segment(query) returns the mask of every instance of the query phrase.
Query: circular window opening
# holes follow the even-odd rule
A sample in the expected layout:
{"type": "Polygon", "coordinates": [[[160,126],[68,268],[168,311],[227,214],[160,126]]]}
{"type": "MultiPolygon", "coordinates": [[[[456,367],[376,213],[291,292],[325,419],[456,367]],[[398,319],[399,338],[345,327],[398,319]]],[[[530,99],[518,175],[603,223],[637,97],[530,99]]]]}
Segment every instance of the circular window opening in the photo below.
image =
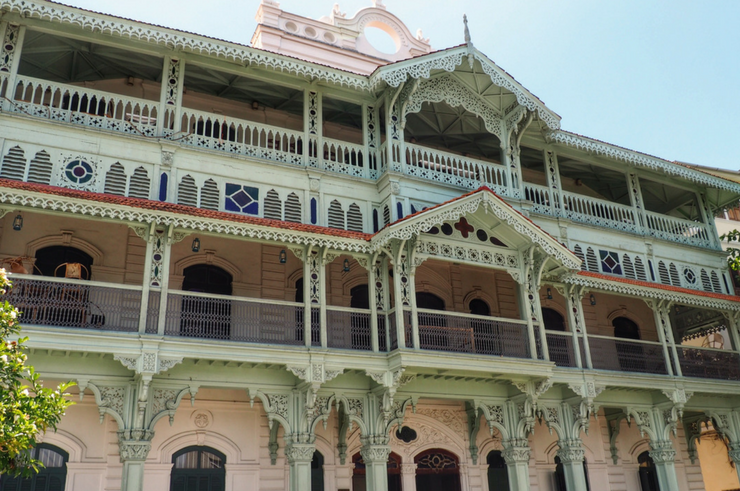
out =
{"type": "Polygon", "coordinates": [[[378,51],[385,54],[394,54],[399,50],[399,45],[387,31],[379,27],[369,26],[364,29],[364,35],[371,46],[378,51]]]}
{"type": "Polygon", "coordinates": [[[404,443],[409,443],[417,439],[417,435],[416,431],[406,426],[396,431],[396,437],[400,440],[406,442],[404,443]]]}

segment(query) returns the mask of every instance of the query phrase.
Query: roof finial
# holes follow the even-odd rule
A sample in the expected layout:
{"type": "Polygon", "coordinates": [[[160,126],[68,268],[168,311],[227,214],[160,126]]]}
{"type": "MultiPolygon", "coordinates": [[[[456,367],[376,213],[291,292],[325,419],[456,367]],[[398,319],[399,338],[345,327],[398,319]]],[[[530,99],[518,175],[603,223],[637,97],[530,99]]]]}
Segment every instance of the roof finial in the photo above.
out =
{"type": "Polygon", "coordinates": [[[468,26],[468,20],[466,15],[464,13],[463,17],[464,27],[464,34],[465,42],[467,46],[467,53],[468,51],[467,57],[470,68],[473,69],[474,63],[474,48],[473,44],[471,40],[470,32],[468,26]]]}
{"type": "Polygon", "coordinates": [[[464,29],[464,37],[466,45],[471,43],[471,38],[468,26],[468,22],[466,14],[463,15],[464,29]]]}

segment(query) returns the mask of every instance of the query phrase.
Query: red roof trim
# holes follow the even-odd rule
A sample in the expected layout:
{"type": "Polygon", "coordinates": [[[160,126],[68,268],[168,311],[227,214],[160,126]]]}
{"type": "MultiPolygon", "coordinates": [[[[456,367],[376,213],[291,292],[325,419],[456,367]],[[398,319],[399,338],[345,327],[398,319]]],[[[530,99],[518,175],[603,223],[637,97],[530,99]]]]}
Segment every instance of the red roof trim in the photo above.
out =
{"type": "Polygon", "coordinates": [[[583,276],[638,286],[687,294],[694,296],[699,296],[712,298],[734,302],[740,302],[740,297],[732,295],[721,294],[712,292],[699,291],[685,288],[631,279],[611,276],[603,274],[587,271],[581,271],[577,274],[583,276]]]}
{"type": "Polygon", "coordinates": [[[369,241],[371,235],[366,233],[349,231],[320,226],[303,224],[263,218],[241,215],[234,213],[208,210],[182,205],[145,199],[117,196],[108,194],[69,189],[47,185],[21,182],[0,178],[0,187],[40,193],[70,198],[82,199],[102,203],[125,206],[153,211],[166,212],[197,217],[222,220],[231,222],[277,228],[359,240],[369,241]]]}

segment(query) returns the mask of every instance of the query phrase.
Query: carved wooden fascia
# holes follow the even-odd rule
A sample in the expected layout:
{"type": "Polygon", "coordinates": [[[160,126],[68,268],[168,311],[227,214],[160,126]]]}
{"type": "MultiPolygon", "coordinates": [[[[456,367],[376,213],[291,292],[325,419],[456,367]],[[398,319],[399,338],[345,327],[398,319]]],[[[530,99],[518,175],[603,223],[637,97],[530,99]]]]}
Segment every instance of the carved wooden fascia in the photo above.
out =
{"type": "Polygon", "coordinates": [[[322,363],[313,363],[302,366],[285,366],[290,371],[303,382],[297,385],[296,390],[297,395],[302,399],[301,418],[293,424],[311,433],[318,421],[322,421],[325,427],[334,397],[319,397],[318,393],[322,385],[343,373],[344,368],[336,369],[328,368],[322,363]]]}
{"type": "Polygon", "coordinates": [[[78,379],[77,383],[79,390],[80,400],[83,400],[86,389],[90,389],[94,396],[99,412],[99,421],[102,425],[106,414],[110,415],[115,420],[119,427],[119,431],[123,431],[126,427],[126,404],[130,391],[130,386],[113,385],[95,384],[86,379],[78,379]]]}
{"type": "Polygon", "coordinates": [[[622,413],[618,413],[614,415],[607,417],[607,426],[609,434],[610,452],[612,460],[614,465],[618,465],[619,459],[619,450],[617,444],[617,439],[620,432],[621,424],[621,420],[627,420],[629,426],[630,422],[626,414],[622,413]]]}
{"type": "Polygon", "coordinates": [[[122,363],[127,368],[134,371],[137,374],[147,374],[152,375],[164,372],[183,361],[183,357],[161,357],[157,352],[149,351],[138,354],[114,354],[114,359],[122,363]]]}
{"type": "Polygon", "coordinates": [[[195,399],[198,389],[198,385],[191,385],[181,389],[162,387],[155,387],[151,389],[151,403],[149,415],[149,420],[146,427],[152,431],[157,421],[163,417],[168,416],[170,426],[173,425],[176,411],[185,395],[190,397],[191,406],[194,406],[195,399]]]}
{"type": "Polygon", "coordinates": [[[467,402],[465,403],[468,426],[468,433],[469,449],[473,466],[478,464],[479,449],[476,442],[478,433],[480,428],[480,415],[478,409],[474,403],[467,402]]]}

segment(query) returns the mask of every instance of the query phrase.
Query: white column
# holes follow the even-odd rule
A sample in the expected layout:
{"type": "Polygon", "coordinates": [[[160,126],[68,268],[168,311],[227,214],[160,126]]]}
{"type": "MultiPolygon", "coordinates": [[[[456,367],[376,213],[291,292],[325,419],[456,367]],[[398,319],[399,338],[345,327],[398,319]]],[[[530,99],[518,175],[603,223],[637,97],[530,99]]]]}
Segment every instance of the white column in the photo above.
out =
{"type": "MultiPolygon", "coordinates": [[[[0,27],[2,44],[0,47],[0,89],[2,86],[2,80],[4,77],[7,81],[7,89],[5,95],[7,99],[13,100],[15,97],[17,72],[20,63],[21,53],[26,27],[8,23],[3,23],[0,27]]],[[[7,110],[10,104],[7,100],[3,100],[2,105],[3,109],[7,110]]]]}
{"type": "Polygon", "coordinates": [[[408,264],[405,246],[406,242],[402,241],[399,245],[394,262],[393,279],[395,312],[398,348],[406,348],[406,343],[405,336],[404,307],[410,307],[409,283],[408,264]]]}
{"type": "Polygon", "coordinates": [[[157,333],[164,336],[167,310],[168,290],[170,271],[172,236],[173,228],[171,224],[165,231],[160,233],[155,230],[155,234],[153,255],[160,254],[160,261],[155,261],[153,256],[152,267],[158,274],[151,276],[150,286],[160,288],[160,299],[158,325],[157,333]]]}
{"type": "MultiPolygon", "coordinates": [[[[417,464],[413,463],[402,463],[401,466],[402,484],[401,488],[405,491],[416,491],[416,482],[415,478],[416,474],[417,464]]],[[[420,491],[426,491],[424,490],[417,490],[420,491]]]]}
{"type": "Polygon", "coordinates": [[[677,490],[679,489],[675,467],[675,457],[676,453],[671,441],[664,441],[652,442],[651,440],[649,455],[654,461],[659,484],[661,490],[677,490]]]}
{"type": "Polygon", "coordinates": [[[730,443],[729,448],[729,456],[732,461],[735,465],[735,469],[738,475],[739,480],[740,478],[740,443],[730,443]]]}
{"type": "Polygon", "coordinates": [[[141,302],[139,324],[139,333],[145,333],[148,316],[150,286],[152,269],[152,264],[154,244],[154,225],[153,223],[145,233],[146,246],[143,278],[142,283],[142,287],[141,302]]]}
{"type": "Polygon", "coordinates": [[[287,443],[285,450],[285,454],[289,467],[289,487],[290,491],[311,491],[311,464],[315,450],[315,444],[307,444],[287,443]]]}
{"type": "MultiPolygon", "coordinates": [[[[584,452],[581,440],[576,440],[558,441],[559,447],[557,455],[562,463],[567,491],[587,491],[587,486],[583,463],[584,461],[584,452]]],[[[669,489],[677,489],[675,488],[666,488],[669,489]]]]}
{"type": "Polygon", "coordinates": [[[386,445],[364,445],[360,450],[366,469],[366,491],[388,491],[388,481],[387,464],[388,458],[391,452],[391,448],[386,445]]]}
{"type": "Polygon", "coordinates": [[[327,314],[326,273],[327,264],[331,262],[326,256],[326,248],[323,251],[323,256],[320,262],[319,273],[319,293],[320,297],[319,304],[319,321],[320,343],[321,347],[325,348],[328,346],[327,325],[327,314]]]}
{"type": "Polygon", "coordinates": [[[513,439],[502,442],[504,449],[502,454],[507,465],[509,484],[510,491],[529,491],[530,487],[529,474],[530,448],[526,439],[513,439]]]}
{"type": "Polygon", "coordinates": [[[144,467],[145,462],[151,448],[151,440],[155,434],[151,431],[137,430],[127,430],[119,432],[119,449],[120,461],[123,465],[121,480],[121,491],[142,491],[143,487],[144,467]]]}
{"type": "MultiPolygon", "coordinates": [[[[162,135],[167,133],[171,134],[182,130],[180,120],[182,105],[182,98],[184,83],[184,73],[185,61],[177,58],[169,57],[165,57],[162,75],[160,100],[160,104],[157,116],[157,134],[162,135]]],[[[187,127],[184,131],[189,131],[187,127]]]]}

